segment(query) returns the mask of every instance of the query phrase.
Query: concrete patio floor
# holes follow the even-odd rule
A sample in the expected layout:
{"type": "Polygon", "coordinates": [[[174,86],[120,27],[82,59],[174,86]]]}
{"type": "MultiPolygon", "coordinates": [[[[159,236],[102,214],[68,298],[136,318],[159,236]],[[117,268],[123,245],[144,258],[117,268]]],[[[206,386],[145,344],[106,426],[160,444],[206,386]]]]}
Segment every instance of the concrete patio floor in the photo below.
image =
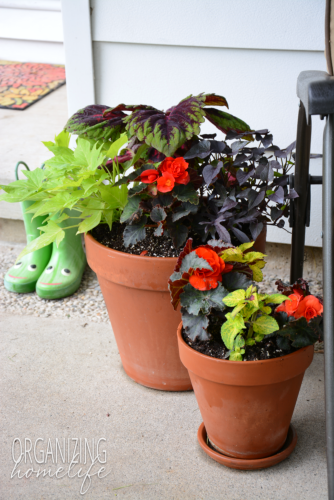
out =
{"type": "MultiPolygon", "coordinates": [[[[111,327],[105,323],[91,323],[84,317],[80,320],[3,315],[0,321],[1,393],[0,499],[5,500],[58,500],[86,498],[95,500],[117,498],[136,500],[221,500],[315,500],[326,500],[327,494],[325,444],[325,421],[323,387],[323,354],[315,354],[314,361],[306,373],[292,421],[298,433],[297,448],[287,460],[270,469],[251,472],[236,471],[223,467],[206,456],[197,443],[196,434],[202,419],[193,393],[171,393],[152,390],[141,386],[129,379],[123,370],[111,327]],[[43,438],[42,448],[46,451],[49,437],[53,448],[56,437],[62,444],[62,438],[96,439],[105,438],[100,450],[106,450],[105,478],[92,477],[92,484],[84,497],[79,493],[83,479],[65,477],[61,479],[46,477],[10,478],[13,469],[12,446],[14,438],[19,438],[23,444],[26,437],[34,444],[37,438],[43,438]]],[[[55,469],[50,456],[47,465],[23,463],[19,466],[20,475],[31,467],[55,469]]],[[[84,465],[82,454],[81,466],[84,472],[89,468],[84,465]]],[[[18,446],[14,451],[18,457],[18,446]]]]}

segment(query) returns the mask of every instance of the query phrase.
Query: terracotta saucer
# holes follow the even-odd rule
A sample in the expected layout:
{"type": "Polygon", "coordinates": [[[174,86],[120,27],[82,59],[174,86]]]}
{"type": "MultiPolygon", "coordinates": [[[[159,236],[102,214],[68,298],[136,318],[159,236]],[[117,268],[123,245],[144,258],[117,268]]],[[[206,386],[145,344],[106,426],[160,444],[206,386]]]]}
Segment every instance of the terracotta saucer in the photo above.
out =
{"type": "Polygon", "coordinates": [[[297,434],[294,426],[290,424],[286,441],[283,447],[275,454],[269,457],[258,459],[244,459],[234,458],[221,454],[210,447],[207,443],[207,434],[203,421],[198,430],[197,437],[200,445],[205,452],[213,459],[219,463],[233,469],[248,470],[253,470],[267,468],[277,464],[284,460],[291,454],[295,447],[297,442],[297,434]]]}

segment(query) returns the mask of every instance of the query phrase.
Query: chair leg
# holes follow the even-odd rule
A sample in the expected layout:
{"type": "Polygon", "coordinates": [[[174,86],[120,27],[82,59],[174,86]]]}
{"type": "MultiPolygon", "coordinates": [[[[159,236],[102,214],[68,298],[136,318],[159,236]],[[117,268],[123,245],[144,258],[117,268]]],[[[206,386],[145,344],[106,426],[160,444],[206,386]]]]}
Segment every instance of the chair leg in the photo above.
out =
{"type": "Polygon", "coordinates": [[[324,347],[325,369],[325,397],[327,458],[329,499],[334,500],[334,342],[333,338],[334,316],[333,303],[334,281],[334,260],[333,256],[334,248],[334,114],[328,116],[324,132],[323,167],[323,280],[324,302],[324,347]]]}
{"type": "Polygon", "coordinates": [[[295,170],[294,187],[299,196],[294,201],[294,220],[292,232],[291,260],[290,275],[290,282],[293,283],[299,278],[303,276],[304,251],[305,239],[305,232],[308,192],[309,174],[310,145],[311,141],[311,117],[309,117],[309,125],[307,122],[305,109],[301,101],[300,104],[298,119],[297,132],[296,153],[295,170]]]}

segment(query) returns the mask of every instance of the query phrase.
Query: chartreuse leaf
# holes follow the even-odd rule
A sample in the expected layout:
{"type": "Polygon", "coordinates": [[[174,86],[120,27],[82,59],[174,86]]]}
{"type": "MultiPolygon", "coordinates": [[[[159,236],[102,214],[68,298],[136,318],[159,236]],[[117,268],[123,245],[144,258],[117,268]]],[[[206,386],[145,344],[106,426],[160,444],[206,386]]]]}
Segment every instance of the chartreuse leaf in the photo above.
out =
{"type": "Polygon", "coordinates": [[[240,349],[231,352],[229,358],[229,360],[234,361],[241,361],[243,360],[242,355],[246,352],[244,351],[246,350],[238,348],[240,349]]]}
{"type": "Polygon", "coordinates": [[[238,305],[240,301],[244,301],[246,296],[246,294],[245,290],[240,289],[233,292],[226,296],[223,300],[224,303],[229,307],[234,307],[238,305]]]}
{"type": "Polygon", "coordinates": [[[126,134],[124,133],[114,142],[112,143],[110,147],[105,153],[106,156],[112,159],[116,156],[118,155],[118,153],[122,146],[128,142],[128,138],[126,134]]]}
{"type": "Polygon", "coordinates": [[[227,349],[233,349],[235,337],[241,332],[244,327],[245,329],[245,324],[242,315],[238,314],[234,319],[229,312],[226,315],[226,322],[222,325],[221,329],[221,333],[222,339],[227,349]]]}
{"type": "Polygon", "coordinates": [[[101,152],[103,144],[98,148],[96,144],[91,148],[90,142],[80,137],[77,140],[77,147],[74,152],[75,161],[81,166],[86,166],[89,171],[96,171],[97,167],[101,165],[105,157],[105,155],[101,152]]]}
{"type": "Polygon", "coordinates": [[[253,274],[253,280],[257,282],[261,282],[263,279],[263,274],[261,270],[258,266],[254,264],[254,265],[249,264],[249,268],[252,270],[253,274]]]}
{"type": "Polygon", "coordinates": [[[240,250],[243,252],[244,252],[250,248],[254,245],[255,241],[249,241],[251,242],[244,243],[240,245],[239,246],[240,250]]]}
{"type": "MultiPolygon", "coordinates": [[[[93,210],[91,214],[80,223],[78,229],[77,234],[87,232],[98,225],[100,223],[102,215],[102,210],[93,210]]],[[[86,212],[85,210],[85,216],[86,214],[87,210],[86,212]]]]}
{"type": "Polygon", "coordinates": [[[27,188],[29,189],[33,189],[37,190],[42,187],[43,182],[46,177],[44,170],[38,168],[32,171],[24,170],[23,169],[23,173],[28,179],[27,184],[27,188]]]}
{"type": "Polygon", "coordinates": [[[34,214],[33,218],[38,216],[56,212],[64,208],[70,199],[71,197],[70,193],[66,192],[61,192],[49,200],[44,202],[40,204],[36,211],[36,207],[31,206],[31,211],[34,207],[34,214]]]}
{"type": "Polygon", "coordinates": [[[126,185],[116,186],[110,186],[100,185],[99,188],[102,200],[106,202],[108,209],[114,209],[119,208],[124,209],[127,203],[127,193],[128,193],[126,185]]]}
{"type": "Polygon", "coordinates": [[[267,316],[260,316],[253,324],[253,328],[256,333],[263,335],[267,335],[276,331],[279,330],[279,326],[277,322],[273,317],[269,316],[265,315],[267,316]]]}
{"type": "Polygon", "coordinates": [[[273,294],[269,296],[265,299],[265,301],[266,303],[279,304],[287,300],[291,300],[290,298],[284,295],[280,294],[273,294]]]}
{"type": "Polygon", "coordinates": [[[103,210],[103,212],[102,213],[104,218],[108,225],[110,230],[111,230],[113,221],[114,219],[114,210],[103,210]]]}
{"type": "Polygon", "coordinates": [[[245,262],[249,262],[249,263],[254,261],[257,260],[263,259],[263,258],[265,255],[260,252],[249,252],[244,254],[244,258],[245,262]]]}
{"type": "Polygon", "coordinates": [[[44,232],[42,235],[30,242],[18,256],[17,260],[18,262],[21,258],[30,253],[46,246],[55,241],[59,244],[62,239],[63,239],[65,235],[65,231],[60,227],[53,221],[49,221],[47,225],[37,228],[44,232]]]}

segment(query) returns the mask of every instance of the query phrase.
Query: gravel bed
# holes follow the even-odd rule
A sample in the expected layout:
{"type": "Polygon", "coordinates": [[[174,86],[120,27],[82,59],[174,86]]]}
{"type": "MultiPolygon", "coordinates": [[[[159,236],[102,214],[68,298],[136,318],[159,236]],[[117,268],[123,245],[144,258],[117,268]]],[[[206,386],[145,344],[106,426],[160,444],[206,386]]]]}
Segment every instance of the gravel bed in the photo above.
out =
{"type": "MultiPolygon", "coordinates": [[[[77,292],[72,296],[56,300],[48,300],[39,298],[36,293],[20,294],[9,292],[5,289],[3,282],[4,277],[7,271],[14,263],[18,254],[23,248],[23,246],[15,245],[0,244],[0,312],[11,313],[17,315],[29,315],[38,317],[63,318],[78,318],[83,324],[86,322],[110,322],[99,284],[95,273],[87,266],[83,276],[82,282],[77,292]]],[[[271,293],[276,292],[275,281],[279,278],[285,281],[289,281],[289,276],[276,274],[277,270],[277,262],[272,262],[268,255],[265,278],[261,285],[261,293],[271,293]],[[274,269],[275,274],[272,273],[274,269]]],[[[316,295],[322,295],[322,281],[313,277],[309,279],[311,292],[316,295]]],[[[316,350],[324,349],[322,344],[316,344],[316,350]]]]}

